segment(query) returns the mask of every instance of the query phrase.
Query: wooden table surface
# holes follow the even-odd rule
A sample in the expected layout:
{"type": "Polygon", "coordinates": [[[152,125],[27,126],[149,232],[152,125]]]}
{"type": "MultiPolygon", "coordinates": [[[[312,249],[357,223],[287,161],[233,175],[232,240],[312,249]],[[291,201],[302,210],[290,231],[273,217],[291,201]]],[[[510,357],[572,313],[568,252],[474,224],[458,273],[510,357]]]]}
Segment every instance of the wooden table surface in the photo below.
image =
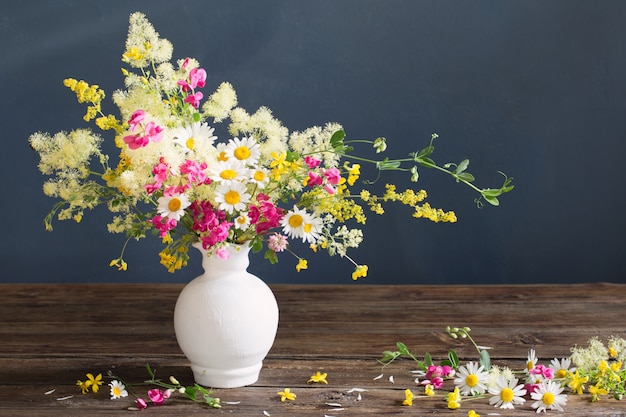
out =
{"type": "MultiPolygon", "coordinates": [[[[606,284],[502,286],[369,286],[358,283],[338,286],[272,285],[281,311],[279,330],[258,382],[246,388],[213,390],[224,406],[220,409],[209,408],[179,397],[171,397],[164,405],[140,411],[147,415],[182,416],[192,415],[292,417],[426,415],[466,416],[471,408],[482,416],[535,416],[530,400],[513,410],[500,410],[489,405],[487,398],[462,403],[461,409],[449,410],[442,396],[452,388],[449,384],[434,397],[416,399],[412,407],[402,406],[405,388],[420,394],[424,390],[415,384],[411,361],[400,360],[382,370],[378,360],[384,350],[393,350],[399,340],[420,356],[429,351],[436,360],[445,358],[449,349],[454,349],[463,361],[476,360],[476,352],[468,342],[451,339],[445,332],[445,326],[470,326],[477,343],[491,347],[492,363],[523,369],[529,349],[535,348],[540,363],[548,364],[552,358],[569,356],[571,346],[586,345],[589,337],[626,336],[626,284],[606,284]],[[328,384],[307,384],[307,379],[317,371],[328,373],[328,384]],[[298,395],[295,401],[281,402],[276,393],[288,387],[298,395]]],[[[164,380],[174,374],[184,385],[193,383],[191,371],[177,344],[173,328],[173,310],[181,285],[91,284],[38,285],[0,284],[0,416],[117,416],[133,414],[134,397],[109,400],[108,379],[98,393],[82,394],[75,384],[89,372],[106,374],[109,369],[131,384],[148,379],[145,364],[150,363],[164,380]]],[[[626,401],[607,398],[591,404],[589,395],[569,395],[565,413],[548,410],[549,414],[572,416],[626,416],[626,401]]],[[[134,387],[141,395],[148,388],[134,387]]]]}

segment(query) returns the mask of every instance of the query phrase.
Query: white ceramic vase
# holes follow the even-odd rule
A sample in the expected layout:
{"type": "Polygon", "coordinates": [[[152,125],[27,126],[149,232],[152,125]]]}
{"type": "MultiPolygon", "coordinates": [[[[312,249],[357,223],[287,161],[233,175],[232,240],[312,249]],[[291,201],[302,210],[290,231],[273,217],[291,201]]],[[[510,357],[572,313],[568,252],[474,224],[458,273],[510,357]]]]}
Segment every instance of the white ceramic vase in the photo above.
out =
{"type": "Polygon", "coordinates": [[[255,383],[258,379],[263,361],[273,344],[277,330],[279,313],[276,300],[271,290],[261,279],[247,272],[249,261],[249,246],[229,247],[230,255],[229,259],[221,259],[216,256],[207,256],[200,244],[193,245],[202,252],[204,273],[187,284],[179,296],[175,307],[174,318],[175,332],[179,346],[191,364],[195,381],[201,385],[214,388],[230,388],[246,386],[255,383]]]}

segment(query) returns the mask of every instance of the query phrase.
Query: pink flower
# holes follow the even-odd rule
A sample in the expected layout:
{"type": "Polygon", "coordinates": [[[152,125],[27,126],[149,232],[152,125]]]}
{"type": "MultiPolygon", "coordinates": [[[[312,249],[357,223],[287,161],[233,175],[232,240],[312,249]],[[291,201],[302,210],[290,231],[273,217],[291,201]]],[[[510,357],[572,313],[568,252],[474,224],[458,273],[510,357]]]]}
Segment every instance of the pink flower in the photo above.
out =
{"type": "Polygon", "coordinates": [[[206,172],[204,171],[207,167],[207,163],[198,164],[197,162],[190,160],[186,160],[180,167],[180,173],[187,175],[187,178],[190,183],[204,183],[207,178],[206,172]]]}
{"type": "Polygon", "coordinates": [[[146,191],[149,195],[152,194],[160,189],[162,184],[158,183],[154,183],[152,184],[146,184],[144,187],[146,191]]]}
{"type": "Polygon", "coordinates": [[[140,109],[134,112],[131,116],[130,120],[129,121],[130,131],[134,131],[137,126],[141,124],[145,117],[145,111],[140,109]]]}
{"type": "Polygon", "coordinates": [[[188,103],[195,108],[198,108],[200,100],[202,100],[203,96],[204,95],[200,92],[196,92],[196,93],[188,95],[184,100],[184,102],[188,103]]]}
{"type": "Polygon", "coordinates": [[[134,150],[137,149],[144,147],[148,145],[150,141],[149,137],[145,136],[135,135],[128,135],[123,138],[123,139],[125,143],[129,146],[129,148],[134,150]]]}
{"type": "Polygon", "coordinates": [[[162,138],[162,133],[163,129],[160,125],[159,127],[155,122],[151,122],[147,123],[145,128],[146,134],[152,142],[159,142],[162,138]]]}
{"type": "Polygon", "coordinates": [[[137,398],[135,402],[137,406],[140,410],[146,409],[147,408],[147,404],[145,400],[141,398],[137,398]]]}
{"type": "Polygon", "coordinates": [[[325,184],[323,188],[329,194],[333,195],[335,193],[335,189],[329,184],[325,184]]]}
{"type": "Polygon", "coordinates": [[[313,187],[319,185],[321,185],[323,181],[323,178],[318,174],[312,171],[308,171],[308,179],[306,183],[307,186],[309,186],[313,187]]]}
{"type": "Polygon", "coordinates": [[[543,365],[537,365],[528,372],[532,375],[541,375],[543,378],[548,379],[553,379],[554,377],[554,369],[547,367],[543,365]]]}
{"type": "Polygon", "coordinates": [[[159,405],[163,404],[164,400],[170,396],[166,396],[166,395],[162,390],[158,389],[152,389],[147,391],[147,394],[150,399],[155,405],[159,405]]]}
{"type": "Polygon", "coordinates": [[[420,384],[424,386],[429,384],[433,386],[434,389],[440,389],[444,386],[444,381],[442,377],[441,376],[437,376],[430,379],[426,379],[421,382],[420,384]]]}
{"type": "Polygon", "coordinates": [[[324,174],[326,177],[329,183],[333,185],[337,185],[340,181],[341,178],[339,169],[338,169],[334,167],[326,170],[324,174]]]}
{"type": "Polygon", "coordinates": [[[155,215],[150,221],[156,229],[160,232],[159,234],[160,238],[164,238],[167,234],[168,231],[174,229],[177,225],[177,220],[160,216],[161,215],[155,215]]]}
{"type": "Polygon", "coordinates": [[[190,60],[189,58],[186,58],[183,63],[181,67],[182,69],[186,69],[188,67],[190,60]]]}
{"type": "Polygon", "coordinates": [[[191,88],[194,89],[197,87],[202,89],[205,85],[205,83],[207,76],[207,74],[205,70],[201,68],[195,68],[191,70],[189,75],[191,88]]]}
{"type": "Polygon", "coordinates": [[[287,237],[283,235],[276,233],[272,234],[274,235],[269,236],[268,241],[268,247],[275,252],[281,252],[285,250],[287,246],[288,242],[287,237]]]}
{"type": "Polygon", "coordinates": [[[230,252],[225,248],[220,248],[216,250],[216,256],[219,258],[223,260],[226,260],[230,258],[230,252]]]}
{"type": "Polygon", "coordinates": [[[155,165],[152,170],[152,172],[154,175],[155,181],[158,183],[162,183],[166,181],[169,168],[168,164],[164,162],[164,158],[160,157],[160,162],[155,165]]]}
{"type": "Polygon", "coordinates": [[[306,156],[305,158],[305,162],[307,166],[311,169],[315,168],[320,165],[321,162],[322,161],[311,156],[306,156]]]}

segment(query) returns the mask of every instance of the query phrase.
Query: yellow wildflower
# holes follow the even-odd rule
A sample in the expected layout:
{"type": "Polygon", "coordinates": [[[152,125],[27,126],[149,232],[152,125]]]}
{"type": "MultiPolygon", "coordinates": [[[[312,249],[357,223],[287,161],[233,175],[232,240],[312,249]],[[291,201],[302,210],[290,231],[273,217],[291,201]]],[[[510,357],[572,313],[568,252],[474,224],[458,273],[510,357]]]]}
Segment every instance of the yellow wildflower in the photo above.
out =
{"type": "Polygon", "coordinates": [[[102,379],[102,375],[101,373],[94,377],[92,373],[87,373],[86,375],[88,379],[85,383],[86,384],[91,387],[92,391],[96,394],[98,392],[99,388],[103,383],[102,379]]]}
{"type": "Polygon", "coordinates": [[[408,406],[412,406],[413,405],[413,401],[414,395],[410,389],[405,389],[404,394],[405,392],[405,399],[402,403],[402,405],[408,406]]]}
{"type": "Polygon", "coordinates": [[[328,383],[326,379],[327,377],[327,373],[320,373],[320,371],[317,371],[314,375],[313,374],[307,382],[308,383],[322,383],[326,384],[328,383]]]}
{"type": "Polygon", "coordinates": [[[81,381],[82,380],[77,380],[76,384],[81,390],[82,394],[85,394],[89,392],[90,382],[89,380],[81,381]]]}
{"type": "Polygon", "coordinates": [[[610,357],[612,358],[616,358],[617,356],[617,350],[613,347],[609,347],[608,349],[610,357]]]}
{"type": "Polygon", "coordinates": [[[608,390],[602,387],[600,382],[595,385],[589,387],[588,392],[592,395],[592,399],[590,399],[594,402],[599,400],[600,399],[600,395],[604,395],[608,394],[608,390]]]}
{"type": "Polygon", "coordinates": [[[281,397],[279,401],[284,402],[287,400],[292,401],[294,401],[297,397],[295,393],[291,392],[290,388],[285,388],[284,391],[277,392],[277,395],[281,397]]]}
{"type": "Polygon", "coordinates": [[[348,168],[346,163],[346,167],[348,170],[348,177],[347,181],[350,186],[353,186],[357,179],[359,178],[360,174],[360,165],[358,164],[354,164],[350,167],[348,168]]]}
{"type": "Polygon", "coordinates": [[[425,387],[425,392],[424,390],[425,395],[430,396],[434,396],[435,394],[434,386],[431,384],[427,384],[425,387]]]}
{"type": "Polygon", "coordinates": [[[447,394],[446,399],[448,406],[449,409],[458,409],[460,406],[460,402],[461,398],[460,394],[459,389],[457,386],[453,391],[447,394]]]}
{"type": "Polygon", "coordinates": [[[572,391],[580,395],[585,389],[584,385],[589,379],[588,375],[581,378],[579,374],[579,370],[576,370],[576,372],[569,372],[570,381],[568,385],[572,391]]]}
{"type": "Polygon", "coordinates": [[[299,258],[298,265],[297,263],[296,268],[297,272],[299,272],[303,269],[308,269],[308,264],[306,260],[301,258],[299,258]]]}
{"type": "Polygon", "coordinates": [[[352,280],[356,280],[361,277],[367,277],[368,267],[367,265],[357,265],[355,269],[352,274],[352,280]]]}
{"type": "Polygon", "coordinates": [[[480,417],[480,415],[473,410],[469,410],[467,416],[470,417],[480,417]]]}
{"type": "Polygon", "coordinates": [[[121,271],[126,271],[127,269],[127,264],[122,258],[118,258],[112,260],[109,265],[111,267],[115,266],[116,267],[121,271]]]}

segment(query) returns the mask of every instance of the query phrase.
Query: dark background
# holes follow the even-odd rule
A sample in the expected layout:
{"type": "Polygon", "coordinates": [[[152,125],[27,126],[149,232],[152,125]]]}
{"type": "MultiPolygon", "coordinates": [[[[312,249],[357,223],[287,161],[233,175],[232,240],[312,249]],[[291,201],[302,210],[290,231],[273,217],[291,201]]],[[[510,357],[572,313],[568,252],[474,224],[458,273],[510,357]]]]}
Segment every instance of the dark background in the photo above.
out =
{"type": "MultiPolygon", "coordinates": [[[[433,131],[439,134],[435,159],[441,163],[471,158],[470,170],[481,187],[500,186],[499,169],[514,177],[515,191],[503,197],[500,207],[475,208],[473,191],[436,172],[422,169],[419,186],[427,189],[432,206],[455,210],[460,221],[455,224],[437,224],[411,218],[409,209],[391,207],[383,218],[370,214],[362,247],[351,253],[357,262],[369,264],[369,276],[355,284],[559,283],[598,281],[624,282],[624,160],[626,120],[626,1],[391,0],[257,1],[1,1],[0,6],[0,111],[2,196],[1,282],[186,282],[200,272],[199,264],[172,275],[158,264],[158,239],[130,243],[126,253],[129,269],[121,273],[107,264],[118,255],[125,237],[108,234],[106,209],[87,213],[82,223],[56,222],[54,233],[46,232],[41,221],[54,202],[40,191],[44,179],[37,169],[38,156],[27,145],[28,136],[35,131],[55,132],[84,126],[84,108],[61,83],[68,76],[100,85],[108,94],[105,111],[115,112],[109,93],[122,86],[120,54],[124,51],[129,13],[142,10],[160,34],[174,43],[174,59],[194,56],[209,73],[207,93],[223,81],[231,81],[238,93],[240,105],[251,111],[265,104],[292,131],[333,120],[343,124],[350,138],[388,137],[390,154],[401,157],[426,145],[433,131]]],[[[293,259],[283,256],[277,266],[254,257],[251,270],[270,283],[350,283],[351,265],[344,259],[310,255],[302,249],[309,261],[309,269],[296,274],[293,259]]],[[[406,175],[393,175],[389,178],[402,186],[410,185],[406,175]]]]}

